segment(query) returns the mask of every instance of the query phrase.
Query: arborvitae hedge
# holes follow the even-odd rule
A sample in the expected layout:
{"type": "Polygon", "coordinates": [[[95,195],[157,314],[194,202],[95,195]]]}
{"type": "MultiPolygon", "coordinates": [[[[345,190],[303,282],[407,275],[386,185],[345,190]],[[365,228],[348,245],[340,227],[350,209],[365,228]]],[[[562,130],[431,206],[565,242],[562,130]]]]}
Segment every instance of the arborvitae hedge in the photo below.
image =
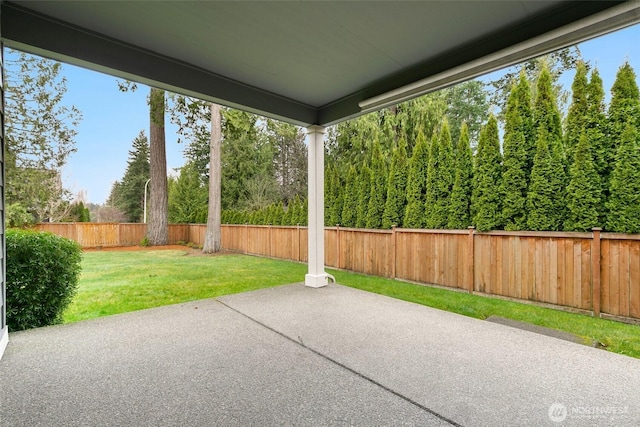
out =
{"type": "Polygon", "coordinates": [[[343,197],[343,204],[340,225],[347,227],[356,227],[358,200],[358,176],[354,166],[351,164],[347,174],[343,197]]]}
{"type": "Polygon", "coordinates": [[[616,79],[611,90],[611,100],[608,112],[608,128],[609,144],[608,149],[609,157],[608,162],[607,181],[611,178],[618,149],[622,139],[622,135],[629,121],[636,127],[640,126],[640,96],[635,73],[630,65],[627,61],[617,72],[616,79]]]}
{"type": "Polygon", "coordinates": [[[640,143],[638,131],[630,119],[622,134],[616,157],[615,167],[611,176],[610,197],[607,204],[608,212],[606,227],[609,231],[629,233],[640,233],[640,143]]]}
{"type": "Polygon", "coordinates": [[[472,196],[473,223],[479,231],[487,231],[500,228],[502,224],[502,197],[501,193],[502,181],[502,158],[500,150],[498,127],[496,117],[491,115],[488,122],[481,131],[479,140],[474,173],[474,186],[472,196]]]}
{"type": "Polygon", "coordinates": [[[426,138],[420,129],[418,134],[411,158],[409,161],[409,170],[407,182],[407,204],[404,217],[404,227],[409,228],[422,228],[424,224],[425,201],[427,174],[427,167],[429,160],[429,147],[426,138]]]}
{"type": "Polygon", "coordinates": [[[453,187],[454,179],[454,175],[453,150],[450,131],[446,117],[443,122],[439,136],[437,140],[438,148],[436,166],[436,184],[434,188],[435,194],[435,202],[430,217],[431,222],[430,228],[442,229],[447,227],[449,217],[451,192],[453,187]]]}
{"type": "Polygon", "coordinates": [[[587,114],[584,121],[585,126],[584,131],[591,147],[591,151],[593,158],[594,167],[598,178],[601,202],[598,207],[599,219],[600,224],[605,223],[606,211],[606,202],[609,192],[609,182],[608,178],[609,162],[613,157],[610,153],[610,144],[606,134],[607,121],[606,121],[603,84],[597,69],[594,69],[591,74],[589,83],[587,87],[587,114]]]}
{"type": "Polygon", "coordinates": [[[369,202],[371,191],[371,186],[372,176],[371,169],[366,164],[362,164],[358,181],[358,202],[356,222],[356,227],[365,229],[367,221],[367,215],[369,202]]]}
{"type": "Polygon", "coordinates": [[[334,226],[340,224],[342,215],[343,208],[344,186],[340,174],[339,168],[333,168],[330,177],[328,177],[331,183],[330,187],[329,212],[328,218],[324,224],[328,226],[334,226]]]}
{"type": "Polygon", "coordinates": [[[590,231],[593,227],[600,226],[598,219],[599,215],[599,206],[601,203],[599,179],[593,163],[590,142],[585,132],[583,132],[573,153],[574,161],[570,168],[570,180],[567,189],[567,217],[564,224],[564,229],[568,231],[590,231]]]}
{"type": "Polygon", "coordinates": [[[527,218],[526,200],[530,176],[528,168],[527,139],[530,135],[529,129],[525,123],[520,113],[523,108],[518,103],[523,102],[529,102],[528,98],[522,98],[522,89],[514,83],[507,102],[505,120],[504,143],[504,167],[502,192],[504,196],[502,216],[505,229],[510,231],[525,230],[527,218]]]}
{"type": "Polygon", "coordinates": [[[616,78],[611,90],[612,95],[609,110],[610,133],[615,142],[620,140],[630,117],[633,117],[632,124],[637,127],[639,118],[638,115],[640,107],[640,92],[636,80],[636,75],[630,64],[627,62],[619,68],[616,78]]]}
{"type": "Polygon", "coordinates": [[[395,225],[399,227],[403,226],[403,220],[406,204],[406,196],[407,176],[408,172],[407,167],[407,161],[406,142],[404,138],[400,138],[398,145],[393,151],[393,153],[387,187],[387,194],[383,216],[382,227],[388,229],[395,225]]]}
{"type": "Polygon", "coordinates": [[[376,140],[374,146],[372,156],[371,179],[370,194],[366,219],[366,227],[372,229],[380,229],[382,226],[382,217],[384,212],[387,184],[387,170],[385,160],[382,155],[379,144],[376,140]]]}
{"type": "Polygon", "coordinates": [[[573,163],[574,152],[579,142],[581,136],[585,127],[585,120],[587,119],[588,103],[588,90],[587,69],[586,65],[583,61],[579,61],[576,67],[576,73],[572,85],[572,101],[566,119],[565,144],[567,162],[569,166],[573,163]]]}
{"type": "Polygon", "coordinates": [[[424,218],[424,227],[428,229],[432,229],[437,227],[437,223],[434,212],[434,207],[436,203],[437,197],[438,166],[439,152],[438,134],[434,132],[434,134],[429,145],[428,155],[427,174],[425,189],[424,218]]]}
{"type": "Polygon", "coordinates": [[[538,133],[538,145],[531,177],[531,181],[527,198],[528,215],[527,220],[528,229],[535,231],[556,231],[562,228],[564,217],[564,171],[562,163],[558,158],[558,142],[553,140],[543,127],[538,133]]]}
{"type": "Polygon", "coordinates": [[[470,212],[473,174],[473,159],[469,140],[468,127],[464,121],[460,130],[460,135],[455,151],[455,165],[454,182],[450,200],[448,222],[447,227],[451,229],[465,229],[471,225],[471,216],[470,212]]]}
{"type": "Polygon", "coordinates": [[[561,144],[562,140],[562,130],[561,119],[553,89],[550,72],[546,64],[543,64],[540,74],[536,83],[536,96],[533,111],[533,120],[536,144],[539,138],[537,134],[544,132],[550,140],[550,147],[557,142],[561,144]]]}
{"type": "Polygon", "coordinates": [[[550,72],[544,63],[536,85],[536,97],[533,112],[535,133],[537,141],[537,149],[531,174],[527,202],[528,213],[527,224],[530,230],[541,231],[562,229],[565,217],[566,161],[563,150],[561,121],[552,86],[550,72]]]}

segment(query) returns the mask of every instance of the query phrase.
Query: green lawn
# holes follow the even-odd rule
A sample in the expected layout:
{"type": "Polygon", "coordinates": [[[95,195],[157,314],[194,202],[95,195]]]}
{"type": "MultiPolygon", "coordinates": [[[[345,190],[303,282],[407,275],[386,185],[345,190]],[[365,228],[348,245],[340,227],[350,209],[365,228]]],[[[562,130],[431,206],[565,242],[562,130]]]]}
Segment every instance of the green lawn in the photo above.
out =
{"type": "MultiPolygon", "coordinates": [[[[67,323],[96,317],[257,289],[302,281],[306,270],[306,265],[290,262],[242,255],[198,256],[189,255],[187,250],[168,250],[164,251],[104,252],[89,252],[84,254],[82,274],[77,295],[63,317],[67,323]]],[[[536,306],[475,295],[342,271],[332,271],[340,284],[481,319],[494,315],[569,332],[588,340],[600,342],[610,351],[640,358],[640,327],[536,306]]]]}
{"type": "Polygon", "coordinates": [[[82,271],[76,296],[64,314],[64,322],[71,322],[109,315],[188,301],[208,298],[301,281],[306,271],[306,265],[240,255],[200,256],[188,255],[188,250],[112,252],[107,251],[87,252],[83,254],[82,271]]]}

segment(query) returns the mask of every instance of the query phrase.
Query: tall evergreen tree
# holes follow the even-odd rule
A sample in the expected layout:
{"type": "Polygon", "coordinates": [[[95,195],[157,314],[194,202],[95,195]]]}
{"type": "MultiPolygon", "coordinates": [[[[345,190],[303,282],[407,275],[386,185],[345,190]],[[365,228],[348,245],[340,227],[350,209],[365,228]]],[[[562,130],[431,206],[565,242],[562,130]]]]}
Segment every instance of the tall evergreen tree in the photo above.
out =
{"type": "Polygon", "coordinates": [[[534,130],[536,138],[536,145],[539,138],[539,133],[545,133],[550,142],[550,147],[556,144],[562,144],[562,127],[560,114],[557,107],[556,100],[552,85],[551,75],[547,66],[543,63],[541,71],[536,84],[536,96],[533,110],[534,130]]]}
{"type": "Polygon", "coordinates": [[[527,207],[528,211],[527,224],[529,229],[535,231],[556,231],[561,229],[564,219],[565,208],[564,203],[564,169],[556,148],[551,146],[553,139],[548,136],[544,127],[538,134],[538,146],[531,177],[531,181],[527,198],[527,207]]]}
{"type": "Polygon", "coordinates": [[[284,212],[282,220],[282,225],[291,226],[291,225],[295,225],[292,221],[293,208],[293,204],[294,200],[293,199],[289,201],[287,206],[284,212]]]}
{"type": "Polygon", "coordinates": [[[606,176],[607,181],[610,179],[614,166],[618,148],[621,142],[622,136],[630,119],[633,125],[637,127],[640,126],[640,93],[637,85],[635,72],[629,63],[625,62],[619,69],[617,73],[616,78],[611,90],[611,100],[608,111],[608,148],[609,156],[608,163],[609,167],[606,176]]]}
{"type": "Polygon", "coordinates": [[[452,141],[459,141],[462,125],[466,124],[471,146],[475,147],[477,144],[480,130],[482,126],[488,119],[489,111],[489,107],[485,85],[481,80],[471,80],[466,82],[460,83],[444,90],[445,95],[447,102],[447,109],[446,114],[449,124],[452,141]]]}
{"type": "Polygon", "coordinates": [[[382,227],[382,218],[385,204],[387,183],[387,167],[378,142],[374,142],[372,155],[371,180],[370,194],[367,214],[366,227],[372,229],[378,229],[382,227]]]}
{"type": "Polygon", "coordinates": [[[560,114],[557,108],[550,75],[544,63],[536,85],[536,96],[533,113],[537,148],[531,175],[527,200],[528,216],[527,223],[530,229],[539,231],[548,230],[560,230],[564,222],[566,210],[565,200],[566,178],[566,159],[564,154],[560,114]]]}
{"type": "Polygon", "coordinates": [[[223,109],[222,115],[221,180],[221,204],[223,209],[242,207],[254,209],[270,204],[277,200],[277,192],[271,190],[278,187],[274,177],[273,164],[273,151],[270,145],[259,131],[256,123],[258,119],[255,115],[237,110],[223,109]]]}
{"type": "MultiPolygon", "coordinates": [[[[441,91],[433,92],[398,105],[398,109],[397,120],[407,141],[407,152],[409,157],[412,156],[414,147],[418,144],[417,138],[420,131],[424,135],[432,135],[440,125],[447,110],[452,108],[446,98],[451,95],[445,90],[441,91]]],[[[463,93],[457,93],[455,99],[457,100],[463,97],[463,93]]],[[[460,111],[464,111],[464,106],[460,104],[460,111]]]]}
{"type": "Polygon", "coordinates": [[[585,131],[583,132],[576,147],[573,152],[574,161],[570,168],[570,180],[567,189],[567,217],[564,224],[565,231],[589,231],[599,224],[599,205],[601,204],[600,191],[600,181],[593,163],[590,142],[585,131]]]}
{"type": "Polygon", "coordinates": [[[610,189],[610,197],[607,204],[608,212],[606,227],[608,231],[627,233],[640,233],[640,139],[638,131],[630,119],[621,135],[620,143],[616,155],[615,167],[611,176],[610,189]]]}
{"type": "Polygon", "coordinates": [[[598,177],[600,192],[600,203],[598,207],[599,217],[599,223],[604,224],[606,215],[606,201],[608,198],[609,190],[608,173],[610,154],[609,140],[606,135],[607,130],[606,128],[607,122],[605,113],[604,94],[603,83],[596,68],[591,73],[590,79],[587,89],[587,109],[584,126],[584,131],[591,147],[594,167],[598,177]]]}
{"type": "Polygon", "coordinates": [[[351,165],[347,173],[343,197],[343,204],[340,224],[346,227],[356,227],[358,200],[358,176],[354,166],[351,165]]]}
{"type": "Polygon", "coordinates": [[[300,206],[301,206],[298,219],[300,225],[304,226],[308,225],[308,217],[309,213],[308,208],[308,198],[304,198],[301,202],[300,206]]]}
{"type": "Polygon", "coordinates": [[[429,146],[423,132],[420,130],[418,133],[413,153],[409,161],[409,169],[407,181],[407,203],[403,222],[403,226],[407,228],[422,228],[424,225],[425,200],[427,175],[427,167],[429,160],[429,146]]]}
{"type": "Polygon", "coordinates": [[[336,225],[332,223],[332,217],[333,205],[335,201],[334,194],[333,186],[335,181],[334,178],[334,169],[332,165],[325,168],[324,181],[324,221],[325,225],[336,225]]]}
{"type": "Polygon", "coordinates": [[[299,127],[286,123],[274,120],[267,120],[266,131],[267,129],[267,138],[271,147],[273,154],[275,180],[278,185],[280,199],[286,202],[293,199],[295,195],[302,195],[306,193],[307,187],[307,148],[305,144],[305,134],[299,127]]]}
{"type": "Polygon", "coordinates": [[[363,163],[358,177],[358,185],[357,194],[358,200],[356,222],[356,228],[365,228],[367,223],[367,216],[370,196],[371,194],[371,189],[372,173],[367,164],[363,163]]]}
{"type": "Polygon", "coordinates": [[[454,177],[454,173],[453,148],[449,129],[448,120],[444,118],[439,136],[437,140],[438,148],[437,166],[436,169],[437,178],[435,188],[435,201],[430,218],[432,222],[430,227],[441,229],[447,227],[449,217],[451,192],[453,187],[454,177]]]}
{"type": "Polygon", "coordinates": [[[524,118],[521,114],[522,110],[530,110],[528,106],[520,106],[521,102],[529,103],[528,99],[522,97],[523,93],[522,83],[513,86],[506,105],[504,135],[504,164],[502,193],[504,198],[502,217],[506,231],[526,230],[526,199],[530,174],[528,162],[528,143],[527,138],[531,138],[530,131],[530,123],[525,123],[524,118]]]}
{"type": "Polygon", "coordinates": [[[582,61],[578,61],[576,68],[576,73],[572,85],[572,100],[566,120],[565,143],[567,162],[569,166],[573,163],[574,152],[579,142],[581,136],[585,127],[585,122],[587,118],[588,106],[588,90],[587,69],[586,64],[582,61]]]}
{"type": "Polygon", "coordinates": [[[435,132],[429,144],[428,156],[427,173],[425,188],[424,219],[424,227],[430,229],[437,227],[437,222],[434,213],[434,208],[436,204],[437,196],[438,167],[439,151],[440,144],[438,142],[439,134],[435,132]]]}
{"type": "Polygon", "coordinates": [[[373,149],[373,145],[382,135],[378,113],[370,113],[351,120],[345,121],[329,129],[326,146],[327,150],[326,163],[327,166],[341,166],[347,161],[353,164],[360,164],[367,161],[373,149]]]}
{"type": "Polygon", "coordinates": [[[327,226],[332,226],[339,225],[341,222],[343,207],[344,187],[338,168],[332,168],[330,177],[331,183],[330,188],[331,192],[329,196],[331,201],[329,211],[328,219],[326,223],[327,226]]]}
{"type": "Polygon", "coordinates": [[[479,231],[487,231],[501,228],[502,223],[502,197],[501,193],[502,181],[502,157],[500,151],[498,125],[495,116],[491,115],[488,122],[481,131],[478,146],[473,181],[472,204],[473,222],[479,231]]]}
{"type": "Polygon", "coordinates": [[[523,134],[526,156],[525,177],[528,186],[530,179],[531,171],[533,167],[533,161],[536,150],[536,144],[532,104],[531,93],[531,88],[525,72],[521,71],[519,79],[516,88],[516,105],[514,115],[518,115],[520,119],[519,131],[523,134]]]}
{"type": "Polygon", "coordinates": [[[131,222],[143,222],[144,199],[145,182],[150,178],[149,169],[149,143],[147,138],[142,130],[139,135],[132,141],[132,148],[129,152],[129,158],[123,179],[113,184],[107,205],[116,207],[126,215],[126,221],[131,222]]]}
{"type": "Polygon", "coordinates": [[[188,163],[181,168],[179,177],[169,187],[169,197],[168,201],[169,219],[169,223],[205,223],[207,216],[207,206],[208,190],[206,186],[202,184],[196,165],[188,163]]]}
{"type": "Polygon", "coordinates": [[[454,229],[464,229],[471,225],[471,217],[470,213],[473,172],[473,159],[469,139],[468,129],[464,121],[460,130],[460,135],[455,151],[455,170],[453,187],[450,198],[449,213],[447,228],[454,229]]]}
{"type": "Polygon", "coordinates": [[[399,139],[397,147],[394,149],[392,158],[387,186],[387,193],[382,227],[387,229],[395,225],[401,227],[403,224],[403,220],[406,204],[406,191],[408,170],[407,169],[407,161],[406,142],[403,137],[399,139]]]}

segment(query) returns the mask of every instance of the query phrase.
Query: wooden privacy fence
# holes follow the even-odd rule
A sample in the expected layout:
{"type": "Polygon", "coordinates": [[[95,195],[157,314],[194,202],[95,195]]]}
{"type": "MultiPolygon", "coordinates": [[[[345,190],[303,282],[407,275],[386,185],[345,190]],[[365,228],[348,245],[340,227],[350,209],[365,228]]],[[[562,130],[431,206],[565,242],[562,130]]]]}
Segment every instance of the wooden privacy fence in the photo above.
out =
{"type": "MultiPolygon", "coordinates": [[[[423,230],[411,229],[369,230],[327,226],[325,230],[325,264],[331,267],[380,276],[440,285],[463,290],[551,304],[612,315],[640,319],[640,235],[602,233],[597,229],[590,233],[562,232],[517,232],[497,231],[482,233],[473,230],[423,230]]],[[[303,262],[307,262],[307,228],[302,227],[239,225],[222,225],[222,246],[225,250],[303,262]]],[[[146,232],[146,224],[46,223],[37,227],[76,240],[84,247],[137,245],[146,232]]],[[[193,242],[200,245],[204,243],[205,225],[176,224],[169,226],[170,243],[193,242]]]]}

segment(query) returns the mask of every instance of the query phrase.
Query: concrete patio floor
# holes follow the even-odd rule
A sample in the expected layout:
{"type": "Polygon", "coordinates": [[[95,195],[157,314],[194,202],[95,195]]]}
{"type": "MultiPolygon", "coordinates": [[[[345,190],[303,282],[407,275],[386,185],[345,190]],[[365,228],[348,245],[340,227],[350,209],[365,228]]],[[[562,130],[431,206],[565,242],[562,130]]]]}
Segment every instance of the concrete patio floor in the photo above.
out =
{"type": "Polygon", "coordinates": [[[349,425],[463,425],[467,426],[562,425],[594,425],[637,426],[640,422],[640,360],[498,324],[478,320],[337,285],[315,290],[296,284],[108,317],[10,334],[10,343],[0,365],[0,426],[78,426],[349,425]]]}

